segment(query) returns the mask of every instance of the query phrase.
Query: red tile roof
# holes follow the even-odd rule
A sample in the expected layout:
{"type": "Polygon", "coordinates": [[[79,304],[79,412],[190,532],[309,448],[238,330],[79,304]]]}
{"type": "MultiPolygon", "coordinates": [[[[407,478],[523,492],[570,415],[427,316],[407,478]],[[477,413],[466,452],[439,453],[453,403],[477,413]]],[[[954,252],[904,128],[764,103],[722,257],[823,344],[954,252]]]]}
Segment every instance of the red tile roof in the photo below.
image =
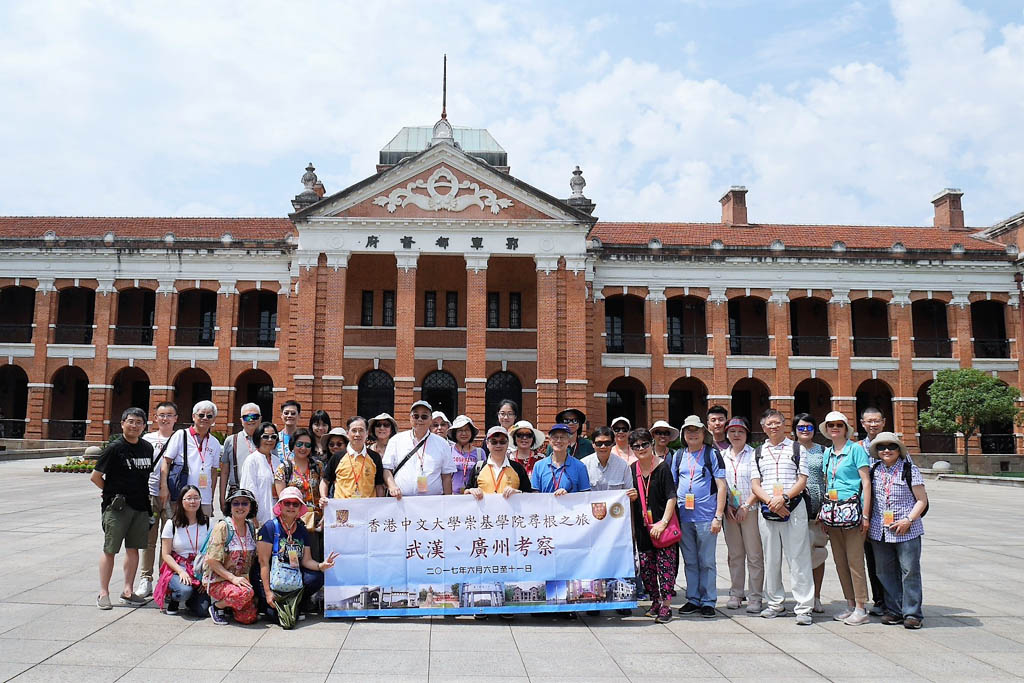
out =
{"type": "Polygon", "coordinates": [[[115,238],[161,238],[170,231],[179,239],[203,239],[218,240],[226,233],[230,233],[235,240],[283,240],[288,233],[295,233],[294,225],[286,218],[181,218],[159,217],[0,217],[0,238],[18,238],[39,239],[48,231],[52,230],[58,238],[101,238],[109,231],[113,231],[115,238]]]}
{"type": "Polygon", "coordinates": [[[967,251],[1003,252],[1006,247],[993,241],[972,236],[972,230],[955,231],[931,227],[752,224],[747,226],[733,226],[717,223],[633,223],[600,221],[590,232],[590,237],[596,237],[605,245],[645,245],[656,236],[664,246],[708,247],[713,239],[721,240],[726,247],[768,248],[777,238],[788,248],[831,248],[834,242],[841,241],[850,249],[888,250],[898,241],[909,250],[949,250],[959,242],[967,251]]]}

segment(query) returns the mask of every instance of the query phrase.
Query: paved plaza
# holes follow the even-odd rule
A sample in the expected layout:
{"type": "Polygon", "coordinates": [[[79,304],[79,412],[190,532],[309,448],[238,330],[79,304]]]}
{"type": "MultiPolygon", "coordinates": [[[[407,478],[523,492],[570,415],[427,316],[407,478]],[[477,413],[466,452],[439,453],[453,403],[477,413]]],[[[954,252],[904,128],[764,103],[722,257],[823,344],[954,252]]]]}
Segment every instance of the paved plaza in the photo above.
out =
{"type": "MultiPolygon", "coordinates": [[[[43,474],[44,460],[0,462],[5,497],[0,502],[0,536],[7,551],[0,559],[0,680],[39,681],[196,681],[437,681],[477,679],[519,681],[642,681],[692,678],[742,680],[1011,680],[1024,673],[1024,563],[1024,540],[1019,513],[1024,507],[1024,489],[928,481],[931,504],[924,545],[925,625],[919,632],[875,623],[854,628],[830,619],[843,602],[832,560],[828,560],[823,600],[828,611],[810,627],[798,627],[792,617],[770,620],[724,609],[728,589],[724,538],[718,545],[720,616],[713,620],[679,617],[665,626],[639,616],[627,618],[587,616],[575,623],[552,617],[519,616],[512,623],[435,617],[365,621],[310,619],[289,633],[269,624],[214,626],[211,621],[163,615],[155,607],[96,609],[97,565],[102,538],[99,526],[99,494],[84,474],[43,474]]],[[[119,566],[111,586],[118,590],[119,566]]]]}

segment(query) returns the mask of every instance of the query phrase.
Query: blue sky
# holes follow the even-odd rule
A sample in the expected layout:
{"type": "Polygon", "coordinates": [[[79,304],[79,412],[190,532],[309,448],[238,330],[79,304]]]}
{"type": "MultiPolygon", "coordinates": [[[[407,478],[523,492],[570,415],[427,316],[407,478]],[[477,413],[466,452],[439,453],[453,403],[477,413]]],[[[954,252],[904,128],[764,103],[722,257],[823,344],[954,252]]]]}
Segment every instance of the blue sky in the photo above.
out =
{"type": "Polygon", "coordinates": [[[454,124],[488,128],[508,152],[512,174],[554,195],[566,196],[572,166],[581,165],[599,216],[607,220],[717,221],[721,193],[732,184],[747,185],[751,221],[926,225],[932,217],[931,197],[945,186],[962,187],[967,223],[983,227],[1024,209],[1024,145],[1019,130],[1024,108],[1024,10],[1019,2],[928,0],[873,2],[686,0],[645,3],[342,3],[200,2],[80,3],[41,0],[0,4],[0,91],[6,95],[0,122],[0,215],[286,215],[305,163],[312,160],[330,192],[373,174],[377,151],[404,125],[429,125],[439,116],[440,54],[449,54],[449,115],[454,124]]]}

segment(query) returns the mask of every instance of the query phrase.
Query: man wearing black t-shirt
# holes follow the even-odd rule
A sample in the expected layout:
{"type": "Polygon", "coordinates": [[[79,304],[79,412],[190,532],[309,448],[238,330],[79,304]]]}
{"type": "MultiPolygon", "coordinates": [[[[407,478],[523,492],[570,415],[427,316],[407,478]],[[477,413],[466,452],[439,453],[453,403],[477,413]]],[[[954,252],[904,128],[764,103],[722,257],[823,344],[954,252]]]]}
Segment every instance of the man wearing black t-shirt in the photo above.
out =
{"type": "Polygon", "coordinates": [[[149,475],[152,467],[153,449],[151,444],[140,438],[146,426],[146,414],[141,408],[133,407],[125,410],[122,416],[122,437],[113,441],[103,449],[90,479],[102,491],[101,516],[104,539],[103,553],[100,562],[100,592],[97,598],[97,606],[105,611],[111,609],[109,586],[114,566],[115,556],[124,544],[126,555],[124,562],[124,586],[119,598],[122,605],[142,606],[148,601],[134,593],[133,584],[139,561],[139,549],[146,548],[151,510],[148,486],[149,475]]]}

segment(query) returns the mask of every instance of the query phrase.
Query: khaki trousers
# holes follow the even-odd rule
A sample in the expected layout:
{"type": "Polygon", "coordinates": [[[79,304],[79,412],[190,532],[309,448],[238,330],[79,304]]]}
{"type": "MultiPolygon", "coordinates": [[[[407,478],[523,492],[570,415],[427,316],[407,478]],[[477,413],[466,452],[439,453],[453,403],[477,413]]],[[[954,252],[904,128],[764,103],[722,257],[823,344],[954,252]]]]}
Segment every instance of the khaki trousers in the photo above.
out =
{"type": "MultiPolygon", "coordinates": [[[[172,518],[173,514],[169,502],[166,508],[161,510],[158,497],[150,495],[150,502],[153,511],[157,513],[157,523],[150,528],[146,547],[143,551],[140,572],[140,578],[148,579],[155,582],[154,563],[160,555],[157,549],[158,540],[165,521],[172,518]]],[[[157,563],[156,573],[158,577],[161,561],[157,563]]]]}
{"type": "Polygon", "coordinates": [[[864,553],[865,535],[861,533],[860,528],[846,529],[841,529],[826,527],[832,549],[835,564],[844,595],[847,601],[853,600],[858,603],[864,604],[868,603],[868,593],[864,553]]]}
{"type": "Polygon", "coordinates": [[[731,581],[729,596],[734,597],[744,597],[751,602],[761,602],[764,580],[764,564],[762,544],[758,523],[759,509],[748,511],[743,522],[736,522],[726,519],[724,523],[725,538],[728,550],[728,563],[731,581]],[[744,590],[745,578],[749,580],[746,594],[744,590]]]}

